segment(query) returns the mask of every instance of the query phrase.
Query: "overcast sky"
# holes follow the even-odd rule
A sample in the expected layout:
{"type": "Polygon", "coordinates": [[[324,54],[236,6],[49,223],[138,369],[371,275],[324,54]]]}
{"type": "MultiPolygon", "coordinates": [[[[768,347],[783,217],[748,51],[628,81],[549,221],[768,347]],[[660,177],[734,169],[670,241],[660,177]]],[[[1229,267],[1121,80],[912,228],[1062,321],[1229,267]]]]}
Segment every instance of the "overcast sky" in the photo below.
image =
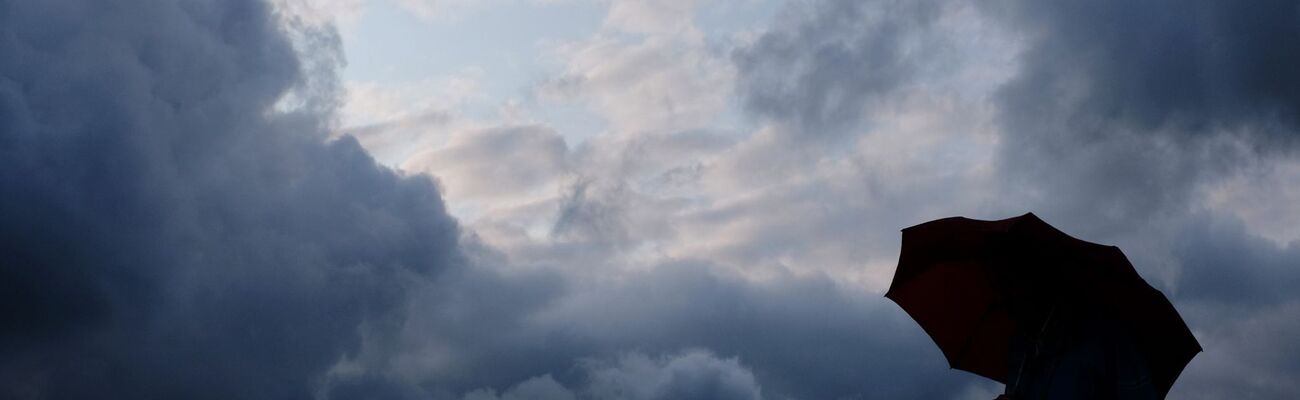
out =
{"type": "Polygon", "coordinates": [[[900,228],[951,215],[996,220],[1031,212],[1079,238],[1121,247],[1149,283],[1169,296],[1205,350],[1187,366],[1170,399],[1300,398],[1300,4],[1292,0],[997,1],[914,0],[131,0],[0,0],[0,398],[381,399],[522,400],[993,398],[1002,385],[950,368],[924,332],[883,294],[897,261],[900,228]]]}

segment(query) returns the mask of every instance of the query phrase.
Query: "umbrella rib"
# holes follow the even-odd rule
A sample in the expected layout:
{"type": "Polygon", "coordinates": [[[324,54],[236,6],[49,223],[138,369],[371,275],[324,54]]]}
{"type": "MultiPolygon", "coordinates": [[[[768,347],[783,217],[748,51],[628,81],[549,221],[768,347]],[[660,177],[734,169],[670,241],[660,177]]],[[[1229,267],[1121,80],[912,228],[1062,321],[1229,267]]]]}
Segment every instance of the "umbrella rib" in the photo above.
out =
{"type": "Polygon", "coordinates": [[[1072,326],[1061,326],[1078,318],[1117,318],[1128,327],[1139,344],[1163,396],[1195,355],[1204,350],[1167,297],[1149,285],[1119,248],[1080,240],[1050,225],[1030,212],[1022,216],[995,221],[986,221],[957,217],[943,218],[904,228],[898,266],[885,296],[903,308],[939,346],[952,369],[962,369],[994,380],[1011,382],[1012,386],[1035,377],[1035,355],[1059,357],[1061,349],[1043,342],[1042,337],[1074,335],[1072,326]],[[1042,265],[1043,272],[1074,280],[1066,283],[1079,293],[1069,293],[1078,300],[1065,299],[1050,291],[1052,304],[1025,299],[1033,316],[1011,315],[1007,296],[997,296],[1007,288],[980,286],[983,280],[997,278],[984,271],[967,271],[1002,267],[1005,262],[1016,262],[1023,252],[1025,261],[1058,265],[1042,265]],[[1022,343],[1024,360],[1019,365],[996,365],[1002,361],[1010,364],[1013,350],[1019,354],[1022,343]]]}
{"type": "MultiPolygon", "coordinates": [[[[1053,305],[1049,312],[1047,317],[1039,331],[1039,338],[1035,340],[1034,351],[1034,356],[1037,356],[1040,349],[1041,337],[1045,335],[1049,323],[1054,315],[1056,308],[1056,303],[1053,303],[1053,305]]],[[[1028,360],[1030,355],[1027,352],[1022,359],[1018,366],[1014,382],[1008,385],[1009,393],[1017,388],[1021,379],[1023,376],[1025,364],[1028,360]]]]}

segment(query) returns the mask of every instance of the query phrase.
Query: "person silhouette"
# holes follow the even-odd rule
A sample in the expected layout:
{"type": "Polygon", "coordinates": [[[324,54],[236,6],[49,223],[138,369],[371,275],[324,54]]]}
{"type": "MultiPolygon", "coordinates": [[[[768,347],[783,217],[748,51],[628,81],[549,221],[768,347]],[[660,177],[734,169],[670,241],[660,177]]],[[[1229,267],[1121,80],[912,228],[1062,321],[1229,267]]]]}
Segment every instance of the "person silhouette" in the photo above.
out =
{"type": "Polygon", "coordinates": [[[1122,323],[1078,302],[1072,301],[1068,291],[1049,291],[1040,283],[1032,285],[1018,285],[1010,290],[1006,306],[1015,323],[1015,331],[1009,342],[1006,391],[997,399],[1032,400],[1108,399],[1141,400],[1160,398],[1152,380],[1145,358],[1134,341],[1134,337],[1122,323]]]}

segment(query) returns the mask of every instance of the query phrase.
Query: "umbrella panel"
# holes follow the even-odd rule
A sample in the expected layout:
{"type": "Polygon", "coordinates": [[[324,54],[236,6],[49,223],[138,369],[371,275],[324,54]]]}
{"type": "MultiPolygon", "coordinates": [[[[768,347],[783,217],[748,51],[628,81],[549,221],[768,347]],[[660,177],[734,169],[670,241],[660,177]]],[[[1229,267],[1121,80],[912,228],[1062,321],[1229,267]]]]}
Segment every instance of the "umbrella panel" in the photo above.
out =
{"type": "Polygon", "coordinates": [[[941,262],[921,272],[906,284],[893,287],[886,296],[897,303],[907,305],[904,309],[926,332],[939,347],[952,368],[964,370],[998,381],[1004,381],[1006,376],[1008,339],[1014,328],[1014,323],[1001,303],[1002,299],[991,283],[990,268],[979,263],[963,262],[941,262]]]}
{"type": "Polygon", "coordinates": [[[956,217],[933,221],[906,229],[898,268],[887,295],[911,315],[941,349],[951,366],[1002,382],[1006,380],[1008,338],[1016,325],[1003,305],[1008,300],[995,280],[1016,277],[1022,282],[1037,282],[1039,288],[1050,287],[1049,296],[1071,298],[1075,305],[1109,316],[1133,333],[1148,361],[1161,393],[1166,393],[1183,368],[1201,348],[1167,299],[1143,280],[1118,248],[1078,240],[1052,227],[1031,214],[1020,217],[997,221],[982,221],[956,217]]]}

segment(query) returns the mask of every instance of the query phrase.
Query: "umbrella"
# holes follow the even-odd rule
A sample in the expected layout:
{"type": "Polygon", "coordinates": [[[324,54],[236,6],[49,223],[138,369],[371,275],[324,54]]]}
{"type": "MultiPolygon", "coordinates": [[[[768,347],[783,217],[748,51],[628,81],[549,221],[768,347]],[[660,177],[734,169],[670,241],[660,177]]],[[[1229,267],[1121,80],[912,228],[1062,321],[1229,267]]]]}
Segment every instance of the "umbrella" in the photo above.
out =
{"type": "Polygon", "coordinates": [[[895,275],[886,296],[905,310],[937,344],[952,368],[963,370],[1007,384],[1009,343],[1019,321],[1009,308],[1016,295],[1008,293],[1008,278],[1060,298],[1066,298],[1125,326],[1149,369],[1153,384],[1163,398],[1188,362],[1202,349],[1170,302],[1141,278],[1118,247],[1097,244],[1073,238],[1031,214],[997,221],[987,221],[956,217],[940,219],[903,229],[901,254],[895,275]]]}

